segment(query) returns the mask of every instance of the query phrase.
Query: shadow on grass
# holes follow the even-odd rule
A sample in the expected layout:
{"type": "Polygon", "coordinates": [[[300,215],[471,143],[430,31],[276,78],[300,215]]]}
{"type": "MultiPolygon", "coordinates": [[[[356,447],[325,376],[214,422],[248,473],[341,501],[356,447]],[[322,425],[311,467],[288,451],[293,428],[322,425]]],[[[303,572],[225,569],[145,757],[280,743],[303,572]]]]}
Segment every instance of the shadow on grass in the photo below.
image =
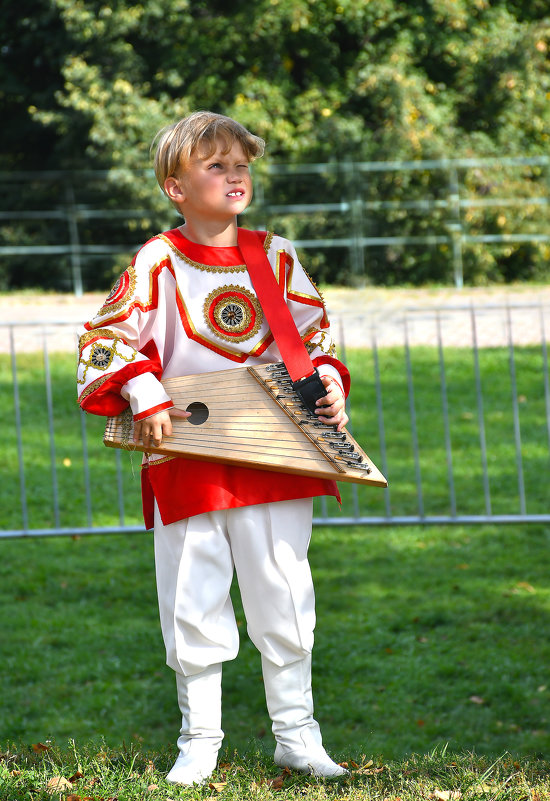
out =
{"type": "MultiPolygon", "coordinates": [[[[546,567],[550,530],[545,527],[354,529],[314,529],[310,558],[316,584],[318,616],[314,662],[314,696],[327,750],[339,760],[398,759],[413,753],[424,754],[447,743],[454,752],[469,750],[493,758],[505,753],[549,759],[550,736],[549,627],[550,597],[546,567]]],[[[148,534],[0,542],[0,596],[5,624],[2,647],[4,668],[0,680],[0,741],[30,744],[51,739],[61,744],[72,737],[77,741],[133,744],[146,750],[174,752],[179,725],[174,678],[165,665],[155,596],[152,539],[148,534]]],[[[239,658],[224,667],[224,725],[228,752],[245,750],[256,743],[269,758],[274,747],[265,707],[259,657],[248,638],[236,589],[234,599],[242,636],[239,658]]]]}

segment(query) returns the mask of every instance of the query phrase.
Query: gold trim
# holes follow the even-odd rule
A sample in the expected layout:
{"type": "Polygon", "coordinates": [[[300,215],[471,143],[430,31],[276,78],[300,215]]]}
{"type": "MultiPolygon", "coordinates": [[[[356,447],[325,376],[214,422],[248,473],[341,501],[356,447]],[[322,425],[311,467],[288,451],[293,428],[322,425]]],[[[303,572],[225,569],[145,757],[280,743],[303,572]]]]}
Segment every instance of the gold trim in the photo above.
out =
{"type": "Polygon", "coordinates": [[[157,237],[165,242],[185,263],[192,267],[201,271],[215,273],[229,273],[246,272],[246,265],[244,264],[233,266],[223,266],[207,265],[194,261],[187,256],[172,243],[167,237],[161,234],[157,237]]]}
{"type": "MultiPolygon", "coordinates": [[[[103,376],[96,379],[92,382],[85,388],[81,394],[78,399],[78,403],[81,405],[83,401],[97,389],[106,381],[109,379],[109,376],[103,376]]],[[[77,383],[83,383],[82,381],[77,383]]]]}
{"type": "Polygon", "coordinates": [[[203,305],[203,313],[204,319],[210,331],[216,336],[226,341],[235,342],[243,342],[255,336],[261,327],[263,320],[263,314],[258,300],[251,292],[244,287],[237,285],[226,285],[215,289],[208,294],[203,305]],[[227,325],[223,319],[223,313],[232,302],[242,311],[243,320],[232,328],[227,325]],[[238,297],[237,293],[244,295],[253,307],[255,314],[254,326],[247,333],[235,336],[231,333],[239,334],[253,323],[251,311],[243,301],[238,297]],[[217,298],[226,293],[230,293],[230,297],[219,301],[214,308],[213,315],[220,328],[213,326],[210,320],[209,313],[210,308],[217,298]],[[219,307],[223,304],[223,308],[219,307]]]}
{"type": "Polygon", "coordinates": [[[149,467],[155,466],[169,461],[173,461],[176,459],[181,457],[170,456],[166,456],[159,458],[153,458],[154,454],[149,454],[147,465],[149,467]]]}
{"type": "Polygon", "coordinates": [[[336,351],[336,347],[334,343],[328,335],[327,332],[317,330],[315,336],[309,340],[308,344],[313,346],[312,351],[317,347],[325,354],[331,356],[335,355],[336,351]],[[318,342],[315,342],[315,338],[320,334],[320,338],[318,342]],[[325,346],[325,342],[328,338],[328,342],[325,346]]]}
{"type": "MultiPolygon", "coordinates": [[[[316,291],[322,304],[326,315],[326,306],[325,301],[321,292],[315,282],[304,267],[302,264],[302,268],[305,274],[316,291]]],[[[306,296],[309,297],[315,298],[314,294],[313,296],[306,296]]],[[[295,294],[301,294],[300,292],[295,294]]]]}
{"type": "Polygon", "coordinates": [[[115,312],[124,307],[128,301],[133,295],[135,291],[137,279],[134,267],[130,265],[115,283],[101,308],[96,316],[104,316],[113,312],[115,312]],[[112,304],[109,304],[109,299],[112,295],[116,294],[115,290],[118,290],[118,286],[126,273],[128,274],[129,284],[124,296],[118,301],[112,304]]]}
{"type": "Polygon", "coordinates": [[[88,343],[93,339],[98,338],[112,339],[113,340],[117,339],[117,335],[112,332],[111,330],[102,328],[98,328],[85,333],[79,339],[79,349],[81,350],[85,348],[88,343]]]}
{"type": "MultiPolygon", "coordinates": [[[[247,272],[246,264],[236,265],[207,265],[193,260],[175,246],[171,240],[163,234],[160,234],[156,237],[164,242],[187,264],[192,267],[201,271],[215,273],[230,273],[247,272]]],[[[273,232],[266,232],[266,237],[264,241],[264,249],[266,253],[269,251],[274,236],[273,232]]]]}
{"type": "Polygon", "coordinates": [[[92,349],[86,360],[81,356],[78,364],[85,366],[81,378],[77,378],[77,384],[85,384],[88,368],[91,367],[96,370],[106,370],[111,364],[115,356],[117,356],[126,363],[130,363],[136,360],[137,351],[133,348],[125,343],[123,339],[117,336],[112,337],[113,342],[111,347],[97,343],[92,349]],[[100,366],[92,360],[98,349],[109,352],[108,359],[104,366],[100,366]],[[118,350],[117,346],[119,342],[133,352],[127,357],[118,350]]]}

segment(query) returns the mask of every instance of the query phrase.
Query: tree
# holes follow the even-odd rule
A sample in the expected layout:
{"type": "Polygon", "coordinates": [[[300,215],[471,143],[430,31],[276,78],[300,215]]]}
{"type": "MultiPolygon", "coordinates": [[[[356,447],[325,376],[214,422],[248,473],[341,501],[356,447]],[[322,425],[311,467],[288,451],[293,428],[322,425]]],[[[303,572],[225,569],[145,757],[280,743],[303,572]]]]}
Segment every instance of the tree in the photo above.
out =
{"type": "MultiPolygon", "coordinates": [[[[40,161],[38,141],[46,143],[47,163],[62,167],[110,169],[113,204],[130,193],[131,205],[148,203],[169,214],[159,194],[151,192],[152,182],[136,182],[133,170],[150,168],[149,145],[157,129],[196,108],[207,108],[234,116],[268,141],[268,159],[274,162],[417,159],[456,156],[528,155],[547,153],[550,128],[550,70],[549,66],[550,20],[543,0],[527,4],[509,0],[303,0],[192,0],[121,0],[108,4],[102,0],[35,0],[37,13],[27,19],[12,14],[13,33],[2,33],[8,51],[1,65],[12,89],[2,98],[15,113],[17,133],[2,132],[5,168],[40,161]],[[35,43],[45,66],[22,79],[23,70],[35,43]],[[21,49],[14,47],[24,31],[21,49]]],[[[382,200],[416,188],[417,194],[427,191],[425,175],[406,178],[400,189],[386,177],[368,190],[382,200]]],[[[430,253],[431,270],[421,269],[422,280],[441,279],[442,263],[430,253]]],[[[399,224],[412,230],[421,223],[399,219],[399,224]]],[[[407,279],[415,280],[411,263],[407,279]]]]}

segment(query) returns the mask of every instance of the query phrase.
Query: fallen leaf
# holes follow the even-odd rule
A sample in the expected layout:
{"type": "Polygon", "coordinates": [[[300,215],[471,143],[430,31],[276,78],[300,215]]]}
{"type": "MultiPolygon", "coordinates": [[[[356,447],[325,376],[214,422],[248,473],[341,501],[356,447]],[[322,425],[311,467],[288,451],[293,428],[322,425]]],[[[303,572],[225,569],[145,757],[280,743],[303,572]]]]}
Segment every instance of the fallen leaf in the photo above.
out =
{"type": "Polygon", "coordinates": [[[214,790],[219,793],[223,791],[223,789],[227,786],[227,782],[212,782],[208,785],[210,789],[214,790]]]}
{"type": "Polygon", "coordinates": [[[427,797],[430,799],[434,799],[437,801],[458,801],[458,799],[462,798],[462,794],[460,790],[442,790],[436,789],[427,797]]]}
{"type": "Polygon", "coordinates": [[[479,705],[483,705],[485,703],[485,699],[484,699],[480,696],[476,695],[472,695],[469,699],[471,702],[479,705]]]}
{"type": "Polygon", "coordinates": [[[41,752],[49,750],[49,746],[40,742],[39,743],[33,744],[32,747],[33,751],[37,752],[41,752]]]}
{"type": "Polygon", "coordinates": [[[526,591],[530,593],[535,594],[536,592],[535,588],[529,583],[525,581],[521,581],[516,584],[516,588],[520,589],[524,589],[526,591]]]}
{"type": "Polygon", "coordinates": [[[148,792],[152,792],[159,788],[157,784],[152,784],[148,786],[147,789],[148,792]]]}
{"type": "Polygon", "coordinates": [[[76,783],[79,779],[83,778],[84,774],[82,772],[78,770],[72,775],[74,776],[69,777],[69,781],[72,783],[76,783]]]}
{"type": "Polygon", "coordinates": [[[375,767],[374,768],[374,764],[373,760],[369,760],[369,761],[360,767],[355,773],[362,775],[374,775],[383,771],[385,766],[375,767]]]}
{"type": "Polygon", "coordinates": [[[268,782],[269,786],[274,790],[281,789],[286,778],[291,775],[291,770],[285,767],[280,775],[273,779],[269,779],[268,782]]]}
{"type": "Polygon", "coordinates": [[[71,783],[65,778],[61,776],[56,776],[51,778],[48,782],[46,786],[46,791],[51,794],[58,792],[63,792],[68,789],[72,789],[71,783]]]}

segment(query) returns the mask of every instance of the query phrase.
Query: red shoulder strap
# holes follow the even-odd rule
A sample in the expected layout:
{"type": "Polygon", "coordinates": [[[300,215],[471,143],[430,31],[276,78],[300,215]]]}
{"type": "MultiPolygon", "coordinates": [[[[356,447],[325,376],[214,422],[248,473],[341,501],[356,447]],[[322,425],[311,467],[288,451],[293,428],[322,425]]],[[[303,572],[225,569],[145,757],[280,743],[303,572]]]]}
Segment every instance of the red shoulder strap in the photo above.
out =
{"type": "Polygon", "coordinates": [[[238,228],[238,244],[260,303],[291,379],[295,382],[314,373],[314,368],[277,282],[260,237],[256,231],[238,228]]]}

